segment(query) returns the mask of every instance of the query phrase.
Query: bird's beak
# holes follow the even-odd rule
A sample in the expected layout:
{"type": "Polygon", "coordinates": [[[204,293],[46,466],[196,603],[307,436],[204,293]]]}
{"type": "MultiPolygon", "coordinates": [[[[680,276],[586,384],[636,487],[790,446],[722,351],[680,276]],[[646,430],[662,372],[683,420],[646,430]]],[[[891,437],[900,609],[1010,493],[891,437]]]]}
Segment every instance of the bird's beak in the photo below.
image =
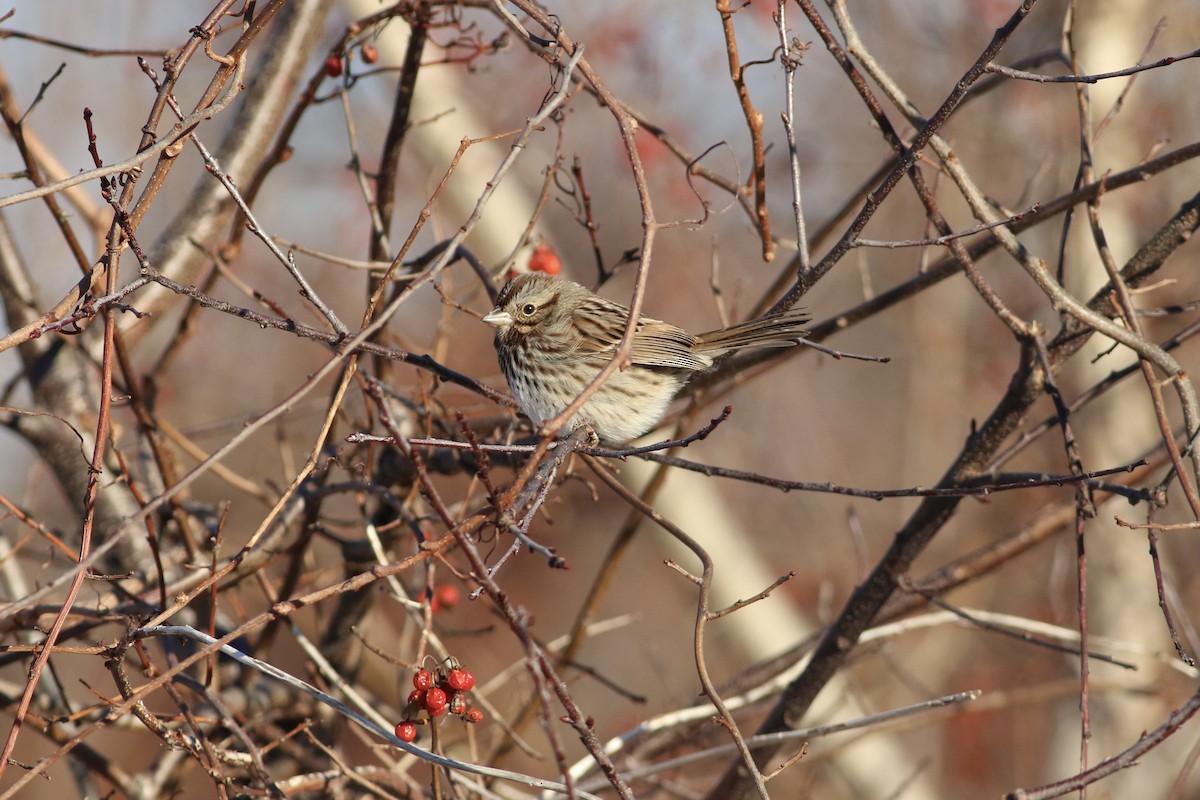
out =
{"type": "Polygon", "coordinates": [[[481,319],[485,323],[499,327],[505,327],[513,323],[513,317],[506,311],[498,308],[493,310],[481,319]]]}

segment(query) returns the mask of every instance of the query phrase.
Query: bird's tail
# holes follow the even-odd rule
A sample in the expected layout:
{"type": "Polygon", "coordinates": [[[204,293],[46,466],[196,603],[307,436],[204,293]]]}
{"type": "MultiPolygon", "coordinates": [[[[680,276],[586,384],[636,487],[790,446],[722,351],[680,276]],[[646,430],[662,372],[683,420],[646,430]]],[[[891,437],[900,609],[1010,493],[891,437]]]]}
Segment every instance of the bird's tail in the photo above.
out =
{"type": "Polygon", "coordinates": [[[803,310],[794,309],[778,314],[754,319],[725,328],[697,335],[697,349],[714,355],[733,350],[760,347],[782,347],[793,346],[799,339],[809,335],[803,327],[811,318],[803,310]]]}

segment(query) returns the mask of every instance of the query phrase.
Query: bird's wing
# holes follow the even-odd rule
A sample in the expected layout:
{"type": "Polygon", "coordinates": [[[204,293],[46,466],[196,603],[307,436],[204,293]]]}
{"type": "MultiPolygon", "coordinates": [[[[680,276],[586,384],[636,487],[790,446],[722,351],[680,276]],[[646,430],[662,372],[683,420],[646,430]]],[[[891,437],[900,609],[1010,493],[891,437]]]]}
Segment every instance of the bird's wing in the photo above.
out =
{"type": "MultiPolygon", "coordinates": [[[[677,326],[647,317],[640,317],[630,352],[630,362],[636,365],[683,369],[695,371],[711,366],[711,359],[694,351],[695,337],[677,326]]],[[[614,308],[601,315],[578,313],[574,320],[580,334],[579,354],[600,362],[609,361],[619,344],[624,331],[624,327],[610,324],[615,312],[626,315],[627,309],[614,308]]]]}
{"type": "Polygon", "coordinates": [[[640,321],[632,346],[630,358],[633,364],[683,369],[694,371],[705,369],[713,364],[711,358],[695,352],[696,337],[686,331],[671,324],[643,317],[640,321]]]}

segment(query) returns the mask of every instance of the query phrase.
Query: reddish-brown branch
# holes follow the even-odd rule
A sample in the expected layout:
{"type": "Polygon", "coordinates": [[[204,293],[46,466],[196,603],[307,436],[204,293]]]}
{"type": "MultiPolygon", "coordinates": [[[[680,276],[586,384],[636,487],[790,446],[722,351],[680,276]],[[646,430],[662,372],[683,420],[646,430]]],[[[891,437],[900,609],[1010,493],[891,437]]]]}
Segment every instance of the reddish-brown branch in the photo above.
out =
{"type": "Polygon", "coordinates": [[[730,78],[736,90],[741,108],[751,137],[753,164],[753,183],[755,199],[755,212],[763,259],[768,262],[774,260],[775,244],[772,239],[769,217],[766,204],[766,179],[765,150],[763,140],[763,115],[754,105],[744,78],[745,67],[740,60],[733,19],[735,12],[731,0],[716,0],[716,8],[721,20],[730,78]]]}

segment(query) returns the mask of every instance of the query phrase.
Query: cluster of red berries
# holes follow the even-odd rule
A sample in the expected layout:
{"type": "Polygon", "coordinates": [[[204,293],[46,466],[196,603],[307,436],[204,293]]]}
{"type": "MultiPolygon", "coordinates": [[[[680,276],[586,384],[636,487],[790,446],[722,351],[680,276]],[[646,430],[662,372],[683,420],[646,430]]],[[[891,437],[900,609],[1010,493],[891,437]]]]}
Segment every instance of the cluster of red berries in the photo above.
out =
{"type": "Polygon", "coordinates": [[[562,263],[560,258],[550,245],[544,241],[537,244],[530,254],[524,270],[513,268],[508,271],[505,279],[510,279],[526,271],[531,272],[542,272],[548,275],[557,276],[562,272],[562,263]]]}
{"type": "Polygon", "coordinates": [[[468,706],[466,695],[475,685],[475,676],[452,661],[448,669],[438,669],[435,674],[424,668],[417,670],[413,677],[414,690],[408,695],[405,719],[396,725],[395,734],[401,741],[410,742],[416,738],[416,725],[424,723],[413,718],[423,710],[431,719],[439,717],[448,712],[472,724],[482,721],[483,711],[468,706]]]}
{"type": "Polygon", "coordinates": [[[528,267],[531,272],[543,272],[552,276],[558,275],[562,268],[561,260],[550,245],[545,242],[540,242],[535,248],[530,257],[528,267]]]}
{"type": "MultiPolygon", "coordinates": [[[[333,53],[327,56],[323,66],[326,75],[331,78],[336,78],[342,76],[344,69],[344,59],[348,60],[353,52],[347,52],[343,54],[333,53]]],[[[370,43],[364,43],[360,48],[362,59],[367,64],[374,64],[378,61],[379,55],[376,47],[370,43]]]]}
{"type": "Polygon", "coordinates": [[[452,584],[439,584],[435,590],[430,600],[430,605],[432,613],[436,614],[440,611],[452,609],[458,606],[461,600],[461,593],[458,587],[452,584]]]}

